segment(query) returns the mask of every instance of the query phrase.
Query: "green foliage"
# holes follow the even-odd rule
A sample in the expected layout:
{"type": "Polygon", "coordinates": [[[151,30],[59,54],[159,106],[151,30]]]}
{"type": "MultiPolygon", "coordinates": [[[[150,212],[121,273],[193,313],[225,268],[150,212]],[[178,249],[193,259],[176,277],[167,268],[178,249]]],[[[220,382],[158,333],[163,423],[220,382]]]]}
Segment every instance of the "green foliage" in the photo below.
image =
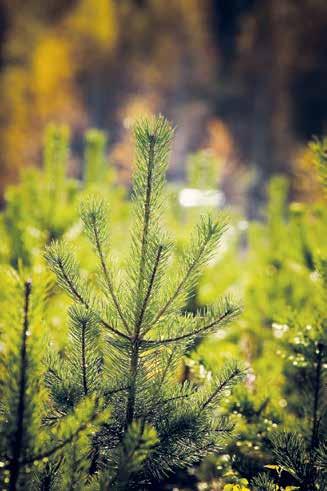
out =
{"type": "MultiPolygon", "coordinates": [[[[56,273],[60,286],[74,299],[75,305],[70,312],[72,322],[71,331],[75,346],[68,356],[76,349],[80,354],[82,376],[76,382],[73,376],[66,384],[71,385],[72,406],[87,387],[86,381],[94,377],[84,359],[96,356],[91,368],[100,373],[96,383],[97,392],[103,394],[112,410],[113,423],[106,426],[96,438],[100,447],[97,452],[97,469],[112,464],[118,457],[116,473],[109,479],[119,487],[121,478],[131,483],[163,478],[177,468],[191,465],[209,452],[220,448],[233,426],[215,411],[221,399],[242,376],[242,370],[237,363],[231,363],[207,384],[195,391],[192,384],[180,383],[174,378],[175,371],[190,343],[219,329],[236,315],[240,309],[230,299],[224,299],[209,309],[203,309],[195,315],[184,314],[182,309],[198,280],[201,269],[214,254],[225,227],[224,221],[215,222],[209,217],[202,218],[182,256],[169,262],[173,245],[161,228],[161,218],[166,166],[172,132],[167,122],[160,117],[151,121],[143,121],[135,126],[136,154],[136,167],[133,180],[133,225],[129,255],[124,270],[117,271],[112,260],[107,260],[112,256],[106,208],[101,198],[91,198],[81,206],[81,216],[85,231],[91,241],[99,266],[97,288],[93,288],[81,275],[76,261],[67,244],[55,242],[47,248],[46,257],[51,269],[56,273]],[[141,450],[135,451],[135,462],[131,468],[124,448],[129,441],[135,440],[135,420],[141,423],[142,435],[147,434],[148,447],[152,448],[150,427],[154,429],[157,441],[152,450],[142,457],[142,465],[136,475],[135,467],[141,450]],[[93,321],[98,327],[101,338],[99,353],[90,343],[93,321]],[[102,366],[98,362],[102,358],[102,366]]],[[[58,391],[56,382],[51,389],[55,395],[58,391]]],[[[134,452],[132,444],[127,452],[134,452]]],[[[68,400],[67,395],[59,398],[68,400]]]]}
{"type": "Polygon", "coordinates": [[[95,129],[91,129],[86,133],[85,138],[86,145],[85,146],[85,153],[84,160],[85,162],[84,179],[87,184],[92,184],[100,182],[105,178],[106,173],[106,169],[105,150],[107,142],[107,139],[104,133],[100,131],[95,129]]]}
{"type": "Polygon", "coordinates": [[[117,449],[116,454],[110,463],[110,471],[106,473],[114,477],[108,478],[106,484],[110,489],[123,490],[133,485],[139,487],[141,483],[136,476],[140,472],[142,472],[143,466],[158,442],[157,433],[153,427],[140,421],[134,421],[128,428],[124,436],[121,444],[117,449]]]}
{"type": "Polygon", "coordinates": [[[273,446],[273,453],[281,472],[285,472],[291,475],[300,489],[306,490],[315,489],[323,489],[323,486],[326,482],[326,468],[323,468],[320,461],[316,461],[316,451],[323,452],[323,447],[316,447],[317,443],[310,442],[310,446],[308,446],[304,438],[300,435],[296,433],[287,433],[283,432],[274,435],[272,440],[273,446]]]}
{"type": "MultiPolygon", "coordinates": [[[[250,481],[268,465],[279,467],[273,455],[271,436],[279,429],[302,433],[309,448],[314,426],[316,435],[318,420],[320,438],[314,453],[322,456],[325,450],[321,447],[326,431],[326,409],[324,401],[326,326],[326,313],[325,267],[326,248],[323,239],[327,232],[327,219],[325,203],[288,203],[288,181],[278,175],[268,185],[267,220],[262,223],[248,223],[249,227],[238,235],[236,226],[234,232],[236,251],[232,259],[227,253],[214,265],[209,267],[202,278],[197,296],[199,302],[203,299],[211,303],[222,287],[212,279],[222,273],[222,285],[230,277],[230,289],[240,288],[245,306],[243,317],[228,329],[223,337],[207,339],[197,347],[192,362],[187,364],[189,379],[204,377],[213,370],[219,369],[227,357],[243,358],[250,367],[246,384],[236,390],[226,405],[226,410],[237,421],[238,438],[230,444],[225,454],[215,459],[215,469],[208,464],[208,472],[204,475],[205,463],[201,466],[197,474],[204,482],[211,473],[218,482],[226,482],[226,473],[231,472],[236,478],[242,476],[250,481]],[[319,364],[318,359],[322,345],[324,354],[319,364]],[[317,365],[321,367],[321,375],[317,377],[317,365]],[[242,251],[238,259],[237,250],[242,251]],[[248,243],[246,252],[243,244],[248,243]]],[[[273,480],[273,475],[268,477],[277,490],[294,484],[292,475],[284,473],[282,485],[273,480]]],[[[310,455],[306,446],[306,459],[310,455]]]]}
{"type": "MultiPolygon", "coordinates": [[[[47,295],[47,288],[34,288],[33,281],[24,279],[12,270],[3,270],[1,276],[6,294],[10,300],[6,302],[7,309],[1,320],[1,348],[2,354],[0,366],[1,379],[0,390],[1,399],[0,414],[0,477],[1,489],[15,490],[31,488],[33,482],[44,482],[46,476],[52,481],[65,452],[65,466],[68,466],[76,452],[81,452],[88,448],[88,438],[94,431],[97,425],[108,418],[108,411],[102,409],[102,404],[99,398],[86,398],[65,417],[60,413],[55,414],[46,386],[45,379],[44,349],[45,339],[43,333],[42,317],[47,295]]],[[[46,276],[42,283],[47,284],[46,276]]]]}
{"type": "Polygon", "coordinates": [[[276,491],[278,490],[278,486],[265,474],[260,474],[255,478],[253,480],[253,487],[254,491],[276,491]]]}
{"type": "Polygon", "coordinates": [[[40,170],[32,168],[25,171],[22,175],[22,181],[20,185],[9,187],[5,195],[6,203],[6,209],[2,217],[2,223],[7,241],[7,248],[2,244],[2,256],[7,256],[10,263],[17,268],[19,262],[26,266],[32,266],[43,245],[54,238],[59,237],[72,225],[74,218],[74,210],[73,205],[77,190],[77,184],[67,178],[69,133],[67,128],[50,125],[45,132],[44,147],[44,169],[40,170]]]}
{"type": "Polygon", "coordinates": [[[39,451],[41,443],[38,431],[41,425],[42,404],[44,398],[40,384],[41,373],[40,368],[40,350],[41,336],[37,336],[35,332],[35,323],[31,323],[31,282],[27,281],[23,284],[11,277],[6,286],[11,287],[11,292],[17,299],[17,311],[11,313],[8,323],[3,330],[2,337],[3,347],[3,355],[1,359],[1,423],[0,432],[2,466],[4,469],[2,485],[8,482],[8,489],[15,489],[21,477],[22,459],[27,460],[39,451]]]}
{"type": "MultiPolygon", "coordinates": [[[[269,182],[266,221],[250,224],[232,211],[229,230],[223,214],[214,209],[208,216],[204,207],[188,209],[178,205],[177,188],[164,182],[172,130],[163,118],[140,122],[135,126],[136,158],[131,201],[124,190],[116,186],[113,168],[106,169],[104,133],[91,129],[86,135],[84,182],[67,178],[69,162],[69,135],[66,127],[50,126],[46,132],[43,169],[25,171],[19,184],[8,189],[0,223],[1,234],[0,259],[2,263],[0,301],[0,462],[1,488],[6,489],[83,489],[91,491],[102,489],[212,489],[305,490],[324,489],[326,478],[326,350],[327,250],[323,239],[327,232],[327,219],[325,201],[289,203],[289,183],[279,175],[269,182]],[[47,273],[40,253],[46,245],[46,258],[57,277],[59,288],[47,273]],[[231,390],[244,371],[233,359],[243,360],[247,368],[245,383],[231,390]],[[245,312],[238,318],[239,307],[230,299],[235,296],[244,298],[245,312]],[[238,427],[236,439],[228,438],[234,426],[238,427]]],[[[193,156],[190,173],[195,186],[212,187],[216,162],[205,152],[193,156]]],[[[315,141],[312,147],[324,186],[325,160],[324,142],[315,141]]]]}
{"type": "Polygon", "coordinates": [[[314,162],[318,170],[321,177],[322,184],[325,190],[327,189],[327,139],[325,136],[321,141],[317,139],[310,144],[310,148],[313,152],[315,158],[314,162]]]}
{"type": "Polygon", "coordinates": [[[67,175],[68,159],[69,137],[69,129],[65,126],[57,126],[50,124],[47,128],[45,133],[44,148],[44,168],[47,181],[49,185],[49,193],[50,195],[49,204],[53,205],[58,199],[62,198],[62,194],[65,187],[65,178],[67,175]]]}
{"type": "MultiPolygon", "coordinates": [[[[326,305],[325,260],[326,250],[320,239],[326,232],[327,221],[325,212],[318,203],[311,206],[295,203],[287,207],[285,197],[285,182],[279,178],[272,182],[268,229],[271,248],[267,254],[268,264],[271,269],[271,274],[265,276],[264,291],[269,307],[266,325],[271,322],[277,353],[283,360],[282,364],[284,383],[280,388],[288,418],[283,417],[284,430],[273,433],[270,439],[272,450],[271,460],[265,467],[271,470],[267,481],[271,482],[272,489],[288,489],[293,486],[297,489],[306,490],[323,489],[326,481],[326,469],[321,464],[324,460],[325,449],[324,444],[327,428],[325,396],[326,370],[326,305]]],[[[265,489],[263,482],[266,478],[261,476],[253,481],[259,489],[265,489]]],[[[316,142],[316,152],[321,146],[316,142]]]]}
{"type": "Polygon", "coordinates": [[[218,183],[219,171],[219,162],[209,149],[205,150],[201,150],[190,156],[187,163],[187,176],[189,185],[196,188],[203,189],[209,189],[216,188],[218,183]]]}

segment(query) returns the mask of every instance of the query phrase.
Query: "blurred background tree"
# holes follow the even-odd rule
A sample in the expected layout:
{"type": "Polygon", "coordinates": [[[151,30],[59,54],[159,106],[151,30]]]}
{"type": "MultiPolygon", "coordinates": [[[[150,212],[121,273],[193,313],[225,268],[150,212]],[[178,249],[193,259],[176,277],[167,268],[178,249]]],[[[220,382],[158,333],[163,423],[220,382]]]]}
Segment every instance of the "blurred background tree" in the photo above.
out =
{"type": "Polygon", "coordinates": [[[257,0],[170,0],[169,5],[163,0],[1,0],[0,5],[0,144],[0,190],[16,178],[19,167],[40,161],[42,128],[50,121],[69,124],[72,128],[72,149],[70,172],[81,176],[82,135],[86,127],[92,126],[109,131],[109,151],[124,180],[128,180],[131,157],[127,145],[127,131],[134,117],[141,113],[162,111],[179,127],[173,151],[172,178],[182,178],[187,154],[209,144],[227,164],[222,172],[222,187],[226,186],[233,201],[235,196],[229,175],[241,163],[256,170],[255,177],[251,173],[251,204],[247,209],[249,216],[257,214],[257,203],[268,177],[277,172],[297,176],[297,164],[303,143],[314,134],[321,136],[326,129],[327,99],[326,90],[327,74],[324,44],[327,7],[325,0],[273,0],[264,2],[257,0]]]}

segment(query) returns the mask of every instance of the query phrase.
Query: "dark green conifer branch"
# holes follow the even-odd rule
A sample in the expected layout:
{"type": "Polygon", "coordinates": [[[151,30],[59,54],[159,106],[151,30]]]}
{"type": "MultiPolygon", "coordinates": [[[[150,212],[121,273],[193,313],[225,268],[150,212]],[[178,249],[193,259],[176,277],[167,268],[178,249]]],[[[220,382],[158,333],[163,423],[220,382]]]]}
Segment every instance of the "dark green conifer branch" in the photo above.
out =
{"type": "MultiPolygon", "coordinates": [[[[151,198],[153,179],[152,180],[154,161],[154,149],[157,137],[156,134],[149,134],[148,138],[149,140],[148,160],[147,165],[146,190],[144,206],[144,215],[142,236],[141,243],[140,263],[139,270],[139,279],[138,290],[137,294],[140,295],[143,289],[144,275],[144,268],[147,255],[148,236],[150,217],[152,218],[151,209],[151,198]]],[[[139,326],[136,328],[139,329],[139,326]]]]}
{"type": "Polygon", "coordinates": [[[185,265],[179,282],[171,295],[160,309],[153,322],[153,326],[165,315],[170,314],[169,309],[174,307],[174,303],[178,301],[182,296],[181,303],[185,302],[185,293],[191,290],[198,277],[199,272],[202,266],[206,264],[214,253],[219,243],[220,239],[226,228],[225,222],[217,223],[213,223],[210,216],[206,217],[203,216],[200,223],[197,228],[197,232],[188,251],[185,251],[185,265]]]}
{"type": "Polygon", "coordinates": [[[212,405],[218,404],[217,398],[221,398],[227,391],[231,390],[234,385],[236,381],[242,378],[244,372],[236,363],[232,363],[225,368],[224,372],[217,377],[214,381],[213,386],[211,393],[205,398],[200,407],[200,412],[205,410],[212,405]]]}

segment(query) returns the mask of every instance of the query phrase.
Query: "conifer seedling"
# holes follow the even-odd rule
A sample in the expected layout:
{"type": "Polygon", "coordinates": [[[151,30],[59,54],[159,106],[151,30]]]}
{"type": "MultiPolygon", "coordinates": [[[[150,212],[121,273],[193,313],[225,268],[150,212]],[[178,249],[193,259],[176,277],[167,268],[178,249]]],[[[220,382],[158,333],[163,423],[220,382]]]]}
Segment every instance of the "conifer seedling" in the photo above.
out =
{"type": "MultiPolygon", "coordinates": [[[[83,398],[93,394],[102,398],[110,409],[111,417],[93,437],[86,474],[91,477],[93,489],[145,489],[151,483],[164,479],[177,469],[190,466],[198,462],[208,453],[221,448],[232,429],[230,422],[219,414],[219,403],[241,377],[244,370],[233,361],[199,388],[188,381],[179,381],[176,372],[184,354],[194,342],[219,330],[239,313],[239,307],[228,298],[220,299],[215,306],[200,310],[196,315],[187,313],[182,309],[198,280],[201,269],[215,254],[226,225],[222,218],[217,223],[209,216],[203,216],[181,258],[175,259],[173,245],[162,227],[162,213],[164,209],[164,188],[168,157],[173,132],[168,122],[161,116],[155,118],[138,122],[135,126],[136,160],[133,179],[133,224],[130,236],[130,251],[123,268],[115,268],[114,251],[110,250],[110,234],[107,205],[99,198],[93,196],[81,205],[81,218],[97,259],[99,265],[97,280],[90,282],[81,274],[73,253],[64,242],[54,242],[47,248],[46,258],[60,285],[72,297],[70,336],[66,366],[53,359],[48,384],[58,409],[66,414],[83,398]],[[64,385],[59,381],[65,379],[64,385]]],[[[89,482],[87,475],[83,475],[80,482],[89,482]]]]}
{"type": "Polygon", "coordinates": [[[47,280],[44,276],[41,285],[35,286],[31,279],[24,279],[23,274],[6,267],[0,273],[6,299],[6,312],[1,312],[0,373],[0,490],[13,491],[35,489],[70,489],[66,487],[55,487],[55,475],[60,467],[60,486],[64,481],[64,477],[69,474],[71,483],[72,474],[66,463],[71,462],[73,453],[88,454],[88,439],[96,429],[98,424],[108,420],[109,416],[108,409],[104,409],[97,395],[83,398],[66,417],[61,413],[59,418],[52,409],[53,405],[45,386],[44,344],[42,315],[45,305],[47,286],[47,280]]]}
{"type": "MultiPolygon", "coordinates": [[[[321,249],[316,248],[304,249],[308,266],[312,268],[317,275],[315,288],[319,293],[319,297],[315,301],[315,308],[311,307],[309,325],[305,307],[300,311],[301,303],[297,306],[298,312],[294,310],[285,319],[293,333],[284,343],[284,348],[288,354],[288,364],[292,363],[294,372],[288,372],[288,378],[293,377],[292,391],[289,390],[290,394],[295,393],[301,404],[297,408],[300,425],[297,431],[284,429],[273,433],[270,437],[274,464],[265,466],[271,474],[261,473],[251,481],[255,491],[275,490],[282,482],[294,482],[294,488],[303,491],[325,490],[327,481],[327,447],[326,443],[327,429],[326,385],[327,369],[327,332],[326,328],[327,282],[327,264],[326,253],[321,249]]],[[[310,146],[321,181],[323,191],[327,193],[327,140],[314,140],[310,146]]],[[[283,185],[283,181],[278,180],[275,184],[283,185]]]]}

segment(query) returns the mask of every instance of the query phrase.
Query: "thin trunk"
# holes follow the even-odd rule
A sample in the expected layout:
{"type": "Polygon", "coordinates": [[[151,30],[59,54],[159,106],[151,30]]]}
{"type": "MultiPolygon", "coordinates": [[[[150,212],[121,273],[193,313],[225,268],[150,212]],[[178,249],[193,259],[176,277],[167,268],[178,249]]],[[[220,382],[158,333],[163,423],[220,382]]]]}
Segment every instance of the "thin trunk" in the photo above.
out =
{"type": "Polygon", "coordinates": [[[155,136],[153,135],[150,142],[149,155],[148,167],[147,182],[146,193],[144,207],[144,220],[142,238],[141,248],[140,265],[139,276],[138,293],[138,297],[140,300],[142,292],[144,279],[144,269],[147,249],[148,241],[148,235],[150,219],[151,211],[152,178],[154,165],[154,154],[155,136]]]}
{"type": "Polygon", "coordinates": [[[319,401],[321,385],[322,360],[323,356],[323,347],[322,343],[318,343],[317,352],[316,364],[315,381],[314,395],[313,406],[313,420],[312,424],[311,447],[311,452],[316,448],[318,443],[319,423],[319,401]]]}
{"type": "Polygon", "coordinates": [[[29,307],[31,291],[31,281],[26,281],[25,286],[24,313],[22,340],[20,355],[20,370],[19,393],[19,397],[16,418],[16,430],[13,443],[13,452],[10,467],[9,491],[16,491],[21,465],[21,456],[23,448],[24,432],[25,401],[25,397],[27,381],[27,356],[26,347],[27,335],[29,324],[29,307]]]}
{"type": "Polygon", "coordinates": [[[316,368],[314,378],[314,394],[312,412],[312,426],[310,448],[310,467],[307,479],[306,480],[304,489],[307,491],[314,491],[316,488],[315,484],[317,475],[317,470],[315,462],[315,450],[319,443],[319,426],[320,422],[319,413],[320,395],[321,383],[322,367],[323,351],[323,347],[322,343],[318,343],[316,354],[316,368]]]}
{"type": "Polygon", "coordinates": [[[146,195],[144,205],[144,220],[142,238],[141,244],[139,278],[136,305],[136,319],[134,333],[134,337],[132,343],[132,348],[130,368],[130,384],[127,401],[125,429],[132,423],[134,417],[136,390],[137,373],[139,360],[140,334],[142,319],[142,310],[143,302],[142,295],[144,279],[144,270],[147,251],[149,226],[151,214],[151,203],[152,181],[154,162],[154,149],[156,138],[154,134],[150,141],[147,180],[146,195]],[[137,312],[139,305],[141,310],[138,316],[137,312]]]}
{"type": "Polygon", "coordinates": [[[134,416],[135,403],[136,389],[136,383],[137,373],[139,354],[139,341],[135,339],[132,349],[131,362],[130,366],[131,384],[129,389],[128,396],[126,414],[126,419],[125,430],[132,423],[134,416]]]}
{"type": "Polygon", "coordinates": [[[83,385],[84,395],[86,396],[88,393],[87,379],[86,368],[86,351],[85,332],[85,325],[83,322],[82,331],[82,371],[83,385]]]}

